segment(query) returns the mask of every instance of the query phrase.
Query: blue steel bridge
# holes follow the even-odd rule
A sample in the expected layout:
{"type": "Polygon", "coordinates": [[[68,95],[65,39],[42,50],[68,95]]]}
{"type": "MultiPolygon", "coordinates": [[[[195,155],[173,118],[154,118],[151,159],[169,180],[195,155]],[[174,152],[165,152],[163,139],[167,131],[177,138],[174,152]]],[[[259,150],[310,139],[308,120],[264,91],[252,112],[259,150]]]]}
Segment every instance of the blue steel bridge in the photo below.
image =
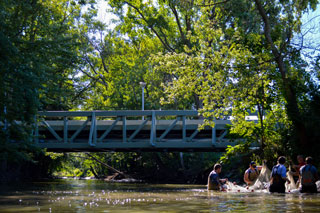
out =
{"type": "Polygon", "coordinates": [[[197,128],[203,123],[203,119],[199,118],[197,111],[145,111],[131,110],[129,111],[62,111],[38,112],[38,122],[35,134],[35,140],[38,147],[45,148],[49,151],[62,152],[77,152],[88,151],[93,152],[116,151],[181,151],[185,152],[192,151],[224,151],[227,146],[237,144],[237,141],[231,141],[226,138],[227,132],[226,124],[231,124],[230,120],[216,120],[214,128],[207,126],[201,131],[197,128]]]}

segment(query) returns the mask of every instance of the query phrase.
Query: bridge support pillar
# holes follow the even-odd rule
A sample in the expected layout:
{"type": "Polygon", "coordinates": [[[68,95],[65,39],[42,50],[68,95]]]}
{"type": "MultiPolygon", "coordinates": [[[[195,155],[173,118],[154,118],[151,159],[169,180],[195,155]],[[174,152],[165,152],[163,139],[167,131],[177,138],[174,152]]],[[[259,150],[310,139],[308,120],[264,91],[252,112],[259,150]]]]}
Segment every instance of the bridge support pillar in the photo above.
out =
{"type": "Polygon", "coordinates": [[[122,120],[123,124],[122,128],[123,136],[123,142],[127,142],[127,137],[126,132],[127,134],[126,126],[127,128],[126,121],[126,116],[122,116],[122,120]]]}
{"type": "Polygon", "coordinates": [[[63,134],[63,139],[64,143],[67,143],[68,141],[68,119],[65,115],[64,117],[63,123],[64,127],[63,134]]]}
{"type": "Polygon", "coordinates": [[[182,117],[182,141],[185,142],[186,142],[186,117],[184,114],[182,117]]]}
{"type": "Polygon", "coordinates": [[[96,121],[95,112],[92,112],[91,121],[90,131],[89,136],[89,145],[91,146],[95,146],[95,143],[93,143],[94,132],[96,128],[95,125],[96,125],[96,121]]]}
{"type": "Polygon", "coordinates": [[[212,127],[212,145],[214,146],[216,143],[216,127],[214,127],[216,126],[212,127]]]}
{"type": "Polygon", "coordinates": [[[156,118],[155,111],[152,111],[152,118],[151,127],[150,138],[150,142],[151,146],[155,146],[156,136],[156,118]]]}

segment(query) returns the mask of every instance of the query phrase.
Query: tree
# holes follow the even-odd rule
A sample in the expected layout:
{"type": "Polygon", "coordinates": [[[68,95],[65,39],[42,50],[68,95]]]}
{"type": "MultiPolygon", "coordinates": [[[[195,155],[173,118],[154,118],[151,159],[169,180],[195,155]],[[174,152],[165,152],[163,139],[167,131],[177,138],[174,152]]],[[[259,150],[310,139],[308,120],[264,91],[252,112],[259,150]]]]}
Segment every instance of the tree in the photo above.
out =
{"type": "Polygon", "coordinates": [[[286,110],[290,120],[291,120],[294,128],[298,134],[300,146],[304,147],[309,145],[306,128],[303,119],[299,104],[299,91],[295,84],[298,80],[296,74],[299,68],[294,66],[296,61],[295,52],[299,50],[292,47],[291,41],[293,37],[293,32],[300,32],[302,13],[308,10],[308,6],[315,10],[318,1],[300,1],[296,2],[286,1],[281,1],[279,6],[277,5],[268,4],[268,10],[266,10],[266,3],[259,0],[255,0],[256,7],[262,19],[264,27],[264,31],[263,32],[266,40],[265,44],[270,51],[272,51],[273,59],[277,65],[278,71],[281,76],[279,84],[282,86],[282,94],[286,101],[286,110]],[[279,16],[281,12],[281,18],[272,18],[279,16]]]}
{"type": "Polygon", "coordinates": [[[39,110],[58,110],[71,108],[71,94],[78,90],[73,85],[72,81],[76,80],[76,68],[79,62],[78,50],[80,47],[79,34],[76,28],[76,24],[82,16],[81,11],[82,6],[86,5],[87,1],[70,1],[66,0],[44,1],[20,1],[6,0],[0,2],[0,79],[1,83],[0,94],[0,122],[5,125],[0,128],[0,147],[1,157],[4,162],[9,161],[19,161],[27,160],[32,161],[38,153],[36,149],[31,146],[33,140],[33,136],[36,119],[34,118],[39,110]],[[11,143],[19,140],[22,143],[11,143]]]}
{"type": "MultiPolygon", "coordinates": [[[[97,25],[103,28],[94,27],[89,32],[97,31],[100,37],[92,37],[88,34],[83,34],[83,43],[89,43],[90,47],[82,52],[82,59],[86,62],[80,69],[83,75],[81,80],[92,86],[87,91],[84,109],[104,109],[111,110],[136,109],[141,109],[141,89],[139,82],[147,80],[145,76],[150,67],[148,60],[148,56],[153,52],[158,50],[158,43],[153,39],[142,36],[131,41],[125,39],[117,36],[119,34],[115,31],[110,31],[105,33],[103,25],[97,25]]],[[[158,103],[153,101],[150,92],[154,86],[152,83],[148,82],[146,89],[147,92],[146,109],[158,109],[158,103]]]]}
{"type": "MultiPolygon", "coordinates": [[[[192,1],[177,1],[173,0],[155,1],[129,0],[131,1],[115,1],[111,0],[107,1],[112,8],[112,12],[118,16],[120,20],[117,28],[123,35],[127,35],[132,40],[143,37],[142,35],[157,39],[161,44],[162,48],[161,52],[179,53],[184,52],[184,46],[188,46],[190,49],[194,44],[190,39],[189,35],[193,35],[195,31],[194,28],[195,21],[199,19],[199,7],[192,1]]],[[[180,97],[177,97],[176,103],[169,106],[179,109],[191,109],[192,105],[197,109],[201,107],[201,102],[198,96],[194,93],[189,97],[189,100],[177,99],[180,97]]],[[[177,77],[167,73],[168,72],[154,72],[149,68],[147,77],[155,79],[151,82],[159,86],[162,83],[166,84],[169,81],[177,77]]],[[[159,97],[159,94],[166,96],[161,90],[157,89],[152,96],[159,97]]],[[[143,40],[138,41],[143,42],[143,40]]]]}
{"type": "MultiPolygon", "coordinates": [[[[298,132],[300,144],[307,145],[306,130],[303,120],[303,108],[307,97],[305,83],[308,82],[312,84],[312,80],[303,68],[304,62],[301,57],[300,50],[293,47],[291,41],[295,32],[299,32],[301,15],[309,5],[314,9],[317,1],[311,1],[300,5],[290,1],[282,1],[278,3],[257,1],[253,2],[241,1],[227,1],[222,4],[214,4],[206,3],[201,12],[200,18],[195,25],[194,34],[190,36],[190,40],[197,45],[191,48],[185,47],[185,53],[166,53],[153,56],[157,71],[167,71],[177,77],[165,85],[166,92],[170,94],[168,102],[172,102],[178,95],[187,98],[191,92],[195,92],[203,102],[202,114],[207,118],[207,124],[212,124],[211,119],[225,119],[229,116],[233,116],[231,132],[250,141],[259,141],[264,149],[270,150],[275,149],[282,152],[288,148],[286,138],[282,136],[291,128],[298,132]],[[245,121],[249,112],[257,112],[258,123],[245,121]]],[[[248,146],[244,144],[229,149],[230,153],[239,148],[248,146]]]]}

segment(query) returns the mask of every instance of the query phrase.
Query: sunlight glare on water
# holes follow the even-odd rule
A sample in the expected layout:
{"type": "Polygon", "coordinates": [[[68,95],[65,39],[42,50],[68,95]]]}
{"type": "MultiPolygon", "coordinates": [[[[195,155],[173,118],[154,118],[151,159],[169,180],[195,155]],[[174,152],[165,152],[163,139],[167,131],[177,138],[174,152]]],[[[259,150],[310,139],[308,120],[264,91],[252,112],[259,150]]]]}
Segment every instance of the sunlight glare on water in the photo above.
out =
{"type": "Polygon", "coordinates": [[[156,184],[112,183],[108,183],[97,180],[78,180],[68,179],[66,180],[57,180],[46,182],[39,182],[14,185],[7,185],[1,186],[0,197],[0,212],[111,212],[122,212],[126,211],[135,212],[148,212],[152,211],[163,212],[186,212],[201,211],[205,212],[218,211],[222,212],[227,211],[256,211],[257,209],[268,212],[273,211],[318,211],[320,208],[320,195],[284,194],[270,194],[265,191],[264,193],[257,191],[251,192],[219,192],[207,191],[205,185],[156,184]]]}

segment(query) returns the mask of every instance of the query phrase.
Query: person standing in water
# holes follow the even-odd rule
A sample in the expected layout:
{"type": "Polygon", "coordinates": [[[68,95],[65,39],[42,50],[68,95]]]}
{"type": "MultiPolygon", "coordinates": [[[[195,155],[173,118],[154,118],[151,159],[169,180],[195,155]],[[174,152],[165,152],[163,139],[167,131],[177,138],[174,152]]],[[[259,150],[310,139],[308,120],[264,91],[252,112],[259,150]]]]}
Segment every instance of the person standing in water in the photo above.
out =
{"type": "Polygon", "coordinates": [[[258,177],[260,173],[260,171],[262,168],[262,166],[256,166],[256,163],[253,161],[251,161],[249,165],[249,168],[245,171],[244,176],[244,181],[248,186],[252,186],[258,177]]]}
{"type": "Polygon", "coordinates": [[[222,166],[219,164],[215,164],[214,166],[214,170],[212,171],[211,172],[208,177],[208,182],[207,189],[210,190],[224,191],[222,184],[228,181],[228,179],[227,178],[223,179],[220,179],[219,175],[221,172],[222,166]]]}
{"type": "Polygon", "coordinates": [[[298,165],[294,165],[293,168],[297,171],[296,176],[300,176],[299,175],[300,168],[304,166],[305,164],[306,166],[306,163],[304,159],[303,155],[298,155],[297,157],[298,165]]]}
{"type": "Polygon", "coordinates": [[[300,183],[300,168],[304,166],[305,165],[306,165],[303,155],[298,155],[297,157],[298,165],[293,165],[293,167],[295,170],[296,171],[291,173],[293,176],[296,183],[296,186],[299,187],[300,183]]]}
{"type": "Polygon", "coordinates": [[[313,161],[312,157],[307,157],[306,160],[306,165],[301,167],[300,170],[300,179],[301,187],[300,192],[303,193],[317,193],[317,189],[316,182],[319,178],[317,173],[317,169],[312,165],[313,161]]]}
{"type": "Polygon", "coordinates": [[[290,185],[290,180],[287,178],[286,173],[286,168],[283,164],[287,161],[286,160],[284,156],[280,156],[278,159],[278,164],[276,165],[272,168],[270,184],[269,191],[272,192],[285,193],[285,184],[286,180],[290,185]]]}

